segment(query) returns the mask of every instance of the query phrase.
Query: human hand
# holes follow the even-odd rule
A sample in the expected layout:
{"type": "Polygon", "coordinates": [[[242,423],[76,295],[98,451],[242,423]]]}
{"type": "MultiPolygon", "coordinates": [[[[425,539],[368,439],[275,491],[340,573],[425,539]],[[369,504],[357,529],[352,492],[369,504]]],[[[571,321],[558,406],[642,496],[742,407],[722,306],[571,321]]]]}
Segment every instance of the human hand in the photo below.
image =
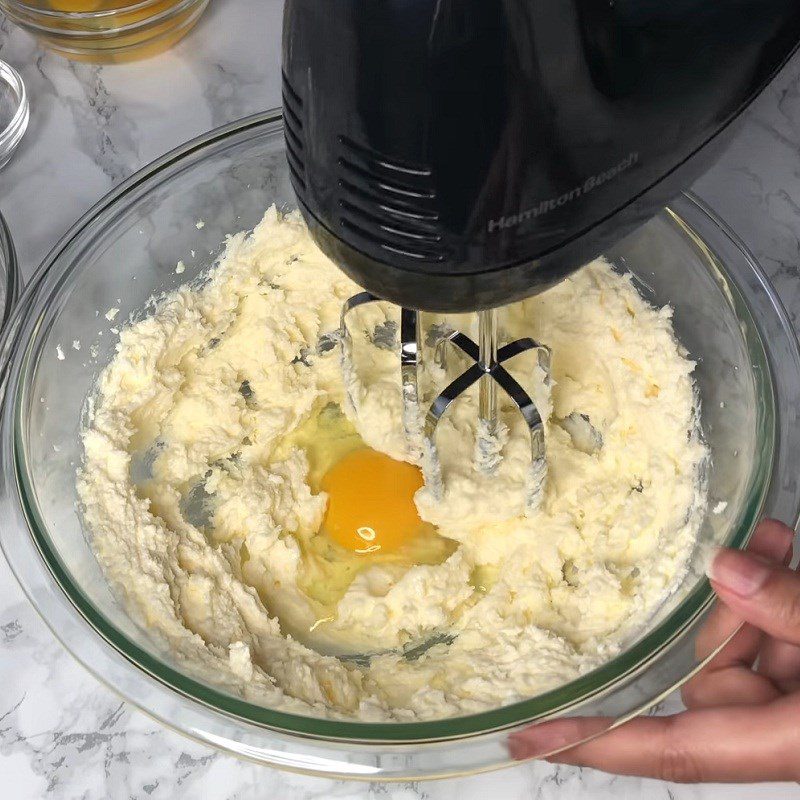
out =
{"type": "MultiPolygon", "coordinates": [[[[800,576],[786,566],[791,560],[793,531],[778,521],[766,520],[760,524],[746,553],[722,548],[716,555],[709,571],[712,585],[720,600],[699,634],[696,646],[699,659],[716,650],[743,620],[747,623],[707,666],[682,687],[682,695],[687,711],[668,717],[638,717],[594,739],[548,758],[550,762],[594,767],[609,772],[683,782],[800,781],[800,576]]],[[[577,741],[606,730],[610,720],[598,718],[574,718],[542,723],[509,736],[511,757],[521,759],[552,751],[571,741],[577,741]]]]}

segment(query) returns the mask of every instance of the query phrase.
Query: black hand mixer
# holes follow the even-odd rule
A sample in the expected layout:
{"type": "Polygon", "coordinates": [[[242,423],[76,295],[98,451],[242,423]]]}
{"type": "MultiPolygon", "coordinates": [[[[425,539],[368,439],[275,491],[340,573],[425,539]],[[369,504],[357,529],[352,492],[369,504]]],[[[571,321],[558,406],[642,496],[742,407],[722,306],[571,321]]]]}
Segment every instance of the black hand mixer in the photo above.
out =
{"type": "Polygon", "coordinates": [[[345,360],[348,352],[348,314],[365,303],[387,300],[402,306],[399,336],[406,428],[410,437],[418,419],[432,455],[425,479],[436,484],[435,429],[444,412],[471,386],[479,386],[481,428],[496,433],[498,388],[520,410],[532,437],[532,503],[544,455],[543,423],[530,396],[503,365],[516,354],[535,350],[546,363],[547,351],[528,338],[498,346],[496,308],[549,288],[652,216],[704,171],[727,141],[738,118],[795,50],[800,39],[800,4],[795,0],[286,0],[283,45],[283,94],[287,158],[301,211],[319,247],[365,290],[345,304],[342,317],[345,360]],[[479,312],[477,343],[458,330],[442,330],[442,339],[471,364],[419,410],[420,311],[479,312]]]}

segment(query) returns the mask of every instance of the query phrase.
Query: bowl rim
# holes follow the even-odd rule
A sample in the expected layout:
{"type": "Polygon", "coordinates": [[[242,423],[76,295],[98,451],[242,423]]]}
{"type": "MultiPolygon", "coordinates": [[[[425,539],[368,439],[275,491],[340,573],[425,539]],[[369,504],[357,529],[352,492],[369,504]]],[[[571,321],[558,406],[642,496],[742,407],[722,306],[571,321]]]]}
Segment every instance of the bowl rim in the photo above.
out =
{"type": "MultiPolygon", "coordinates": [[[[122,636],[130,647],[119,647],[114,640],[121,635],[112,623],[90,619],[97,611],[81,601],[81,592],[75,593],[70,576],[61,570],[58,556],[50,547],[42,524],[24,492],[19,492],[29,531],[50,574],[73,607],[108,644],[143,672],[191,701],[265,729],[281,733],[339,742],[372,744],[389,743],[394,744],[462,740],[521,725],[541,716],[542,699],[561,695],[569,687],[571,695],[577,685],[584,685],[590,676],[609,675],[595,691],[580,696],[580,704],[636,673],[664,652],[664,648],[686,632],[691,625],[712,603],[713,593],[707,580],[700,581],[669,615],[630,649],[584,676],[550,692],[512,704],[471,715],[419,722],[374,723],[309,717],[267,708],[243,701],[175,670],[122,636]],[[673,634],[657,648],[645,646],[669,626],[673,634]]],[[[233,134],[267,126],[279,128],[282,117],[277,110],[245,118],[199,137],[172,151],[130,177],[87,212],[60,241],[43,263],[24,295],[26,301],[35,297],[36,289],[63,252],[95,220],[142,184],[197,151],[224,140],[233,134]]],[[[744,546],[760,515],[770,482],[761,480],[760,490],[743,511],[737,534],[730,542],[735,546],[744,546]]],[[[23,396],[14,381],[17,396],[14,405],[15,424],[14,463],[18,488],[22,488],[27,479],[18,422],[23,396]]],[[[752,323],[748,327],[764,351],[758,324],[750,316],[749,307],[732,281],[730,287],[752,323]]],[[[764,273],[740,241],[737,246],[761,280],[764,273]]],[[[773,413],[769,457],[764,459],[763,470],[772,470],[772,449],[775,441],[775,417],[773,413]]],[[[764,390],[773,408],[771,368],[767,359],[764,390]]],[[[568,708],[576,702],[570,698],[569,702],[551,703],[545,712],[551,714],[568,708]]],[[[707,213],[703,204],[689,195],[688,200],[703,213],[707,213]]],[[[785,312],[773,290],[771,299],[785,319],[785,312]]],[[[24,363],[13,370],[15,379],[24,374],[24,363]]],[[[708,214],[730,238],[728,227],[708,214]]],[[[26,363],[30,354],[32,339],[27,342],[26,363]]],[[[3,350],[7,351],[16,337],[12,335],[3,350]]]]}
{"type": "Polygon", "coordinates": [[[3,265],[6,271],[6,296],[0,319],[0,329],[2,329],[9,318],[19,296],[22,283],[19,263],[10,230],[1,212],[0,214],[0,265],[3,265]]]}

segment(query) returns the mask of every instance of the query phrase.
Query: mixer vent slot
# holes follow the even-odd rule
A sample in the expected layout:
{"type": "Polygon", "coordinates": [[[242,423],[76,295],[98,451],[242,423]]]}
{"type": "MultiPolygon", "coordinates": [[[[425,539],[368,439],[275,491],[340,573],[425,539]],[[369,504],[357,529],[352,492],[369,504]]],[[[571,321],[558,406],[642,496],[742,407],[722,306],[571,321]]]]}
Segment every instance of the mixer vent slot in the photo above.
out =
{"type": "Polygon", "coordinates": [[[357,143],[348,137],[340,136],[339,141],[342,146],[353,154],[370,162],[379,169],[394,173],[399,177],[406,176],[412,178],[426,179],[430,181],[432,174],[431,169],[422,165],[416,165],[409,162],[403,162],[396,159],[391,159],[384,155],[363,145],[357,143]]]}
{"type": "Polygon", "coordinates": [[[376,236],[366,228],[352,222],[344,216],[340,220],[342,227],[347,230],[365,243],[379,247],[383,250],[417,261],[428,262],[442,262],[446,255],[434,251],[392,243],[386,236],[376,236]]]}
{"type": "Polygon", "coordinates": [[[424,165],[397,160],[357,143],[348,137],[339,136],[339,204],[341,225],[359,239],[368,252],[376,247],[418,261],[437,262],[445,260],[448,254],[437,205],[437,196],[432,170],[424,165]]]}
{"type": "Polygon", "coordinates": [[[410,225],[391,219],[388,215],[378,215],[349,200],[342,199],[339,206],[355,219],[359,219],[363,224],[377,226],[387,233],[394,236],[403,237],[410,241],[426,242],[439,245],[443,239],[442,235],[434,230],[427,230],[423,228],[410,225]]]}
{"type": "Polygon", "coordinates": [[[292,86],[285,72],[282,75],[282,90],[285,132],[286,153],[292,181],[296,192],[302,198],[306,189],[304,150],[305,150],[303,101],[300,95],[292,86]]]}

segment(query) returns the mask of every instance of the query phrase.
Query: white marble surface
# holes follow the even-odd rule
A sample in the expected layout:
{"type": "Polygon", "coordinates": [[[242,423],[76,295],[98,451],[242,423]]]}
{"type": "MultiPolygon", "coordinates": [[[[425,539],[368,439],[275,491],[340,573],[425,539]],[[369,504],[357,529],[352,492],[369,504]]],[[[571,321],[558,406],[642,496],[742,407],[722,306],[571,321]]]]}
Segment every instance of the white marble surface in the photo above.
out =
{"type": "MultiPolygon", "coordinates": [[[[544,764],[528,765],[476,778],[394,786],[339,783],[284,774],[237,761],[172,734],[125,705],[78,666],[55,641],[20,592],[4,562],[0,563],[0,794],[14,800],[43,797],[112,800],[119,798],[226,798],[274,797],[289,800],[320,798],[391,798],[395,800],[470,800],[487,797],[605,799],[740,800],[800,797],[797,786],[678,786],[544,764]]],[[[216,125],[279,104],[278,76],[281,0],[215,0],[199,27],[171,53],[141,63],[103,68],[69,63],[38,48],[33,40],[0,17],[0,56],[22,71],[31,95],[32,113],[30,129],[15,159],[0,174],[0,207],[12,230],[25,276],[29,277],[50,247],[77,217],[121,179],[170,148],[216,125]]],[[[796,59],[752,111],[736,144],[696,188],[749,244],[773,278],[794,320],[800,313],[800,62],[796,59]]]]}

